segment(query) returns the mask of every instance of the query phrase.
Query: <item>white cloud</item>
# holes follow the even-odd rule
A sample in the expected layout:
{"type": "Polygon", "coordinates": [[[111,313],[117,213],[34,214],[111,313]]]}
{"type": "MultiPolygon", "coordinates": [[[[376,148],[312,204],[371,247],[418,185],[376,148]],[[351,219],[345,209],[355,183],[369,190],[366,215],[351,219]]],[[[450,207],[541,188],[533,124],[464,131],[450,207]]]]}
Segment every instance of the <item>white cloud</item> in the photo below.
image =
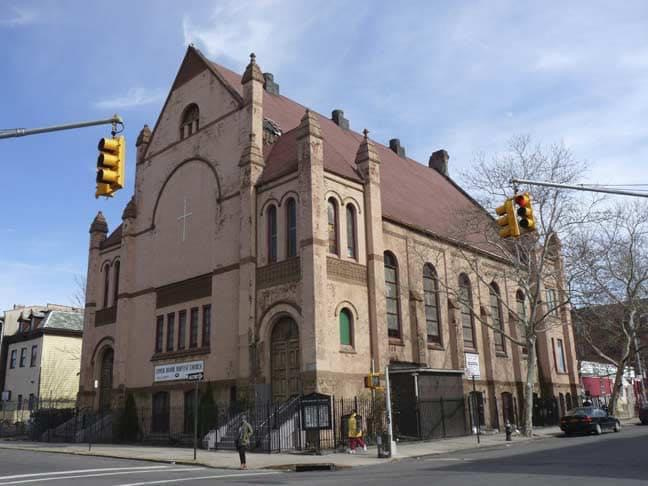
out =
{"type": "Polygon", "coordinates": [[[164,96],[164,92],[161,90],[149,90],[145,88],[130,88],[126,95],[118,96],[98,101],[94,103],[94,107],[102,109],[124,109],[135,108],[144,105],[160,102],[164,96]]]}
{"type": "Polygon", "coordinates": [[[39,17],[37,10],[13,6],[8,14],[0,14],[0,26],[19,27],[29,25],[35,23],[39,17]]]}
{"type": "Polygon", "coordinates": [[[226,0],[214,6],[207,18],[198,18],[194,15],[185,15],[182,24],[185,44],[196,44],[199,48],[204,49],[207,56],[213,59],[225,59],[241,70],[247,63],[251,52],[255,52],[261,66],[277,70],[282,62],[292,58],[301,45],[298,41],[310,24],[318,18],[315,12],[302,2],[280,2],[276,0],[226,0]]]}

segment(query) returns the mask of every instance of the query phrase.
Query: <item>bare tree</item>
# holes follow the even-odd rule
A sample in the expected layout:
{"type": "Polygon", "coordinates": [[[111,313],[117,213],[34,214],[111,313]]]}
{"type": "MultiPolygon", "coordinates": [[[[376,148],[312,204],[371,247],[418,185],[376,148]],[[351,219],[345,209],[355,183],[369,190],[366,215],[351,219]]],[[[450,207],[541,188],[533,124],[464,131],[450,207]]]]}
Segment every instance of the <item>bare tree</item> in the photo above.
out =
{"type": "Polygon", "coordinates": [[[87,280],[85,274],[74,274],[74,282],[75,288],[71,297],[72,305],[77,308],[81,309],[85,309],[86,295],[86,282],[87,280]]]}
{"type": "Polygon", "coordinates": [[[585,226],[573,236],[568,253],[568,266],[571,276],[571,293],[579,309],[574,314],[574,324],[576,331],[601,359],[617,368],[613,389],[609,404],[610,410],[614,413],[622,384],[624,372],[634,355],[637,338],[644,330],[648,313],[648,225],[644,216],[648,204],[636,202],[617,206],[609,212],[609,219],[603,224],[585,226]]]}
{"type": "MultiPolygon", "coordinates": [[[[585,170],[585,165],[575,159],[562,143],[546,147],[532,144],[528,135],[511,139],[506,153],[489,158],[481,155],[461,177],[481,205],[476,204],[473,210],[460,212],[455,219],[461,223],[455,237],[459,244],[461,258],[480,282],[490,286],[495,276],[516,286],[524,297],[521,308],[516,301],[513,305],[503,295],[497,294],[497,300],[517,324],[506,330],[487,316],[469,309],[476,321],[490,328],[493,332],[514,345],[524,348],[527,354],[527,368],[524,391],[524,435],[532,436],[533,401],[538,372],[536,344],[539,335],[564,324],[570,302],[565,282],[559,235],[563,238],[568,237],[579,224],[600,217],[595,211],[597,199],[584,201],[583,197],[561,189],[538,187],[513,187],[509,180],[513,178],[548,180],[559,183],[572,184],[578,181],[585,170]],[[537,231],[527,233],[518,238],[502,239],[498,233],[498,227],[490,214],[517,190],[531,192],[537,231]],[[489,259],[500,262],[497,266],[485,264],[489,259]],[[547,288],[554,290],[549,298],[545,298],[547,288]],[[492,211],[486,218],[483,207],[492,211]]],[[[465,305],[458,294],[459,306],[465,305]]]]}

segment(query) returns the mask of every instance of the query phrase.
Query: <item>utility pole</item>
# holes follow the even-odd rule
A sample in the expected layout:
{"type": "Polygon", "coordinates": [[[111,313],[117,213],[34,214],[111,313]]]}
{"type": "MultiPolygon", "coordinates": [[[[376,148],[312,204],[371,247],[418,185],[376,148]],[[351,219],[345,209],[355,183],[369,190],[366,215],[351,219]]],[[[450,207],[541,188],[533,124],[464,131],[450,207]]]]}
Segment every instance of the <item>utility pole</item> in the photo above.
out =
{"type": "Polygon", "coordinates": [[[124,125],[123,120],[119,115],[115,114],[111,118],[105,119],[88,121],[68,124],[56,125],[47,127],[28,129],[23,128],[7,129],[0,129],[0,139],[20,137],[24,136],[74,129],[94,126],[111,124],[115,126],[120,124],[123,130],[124,125]]]}

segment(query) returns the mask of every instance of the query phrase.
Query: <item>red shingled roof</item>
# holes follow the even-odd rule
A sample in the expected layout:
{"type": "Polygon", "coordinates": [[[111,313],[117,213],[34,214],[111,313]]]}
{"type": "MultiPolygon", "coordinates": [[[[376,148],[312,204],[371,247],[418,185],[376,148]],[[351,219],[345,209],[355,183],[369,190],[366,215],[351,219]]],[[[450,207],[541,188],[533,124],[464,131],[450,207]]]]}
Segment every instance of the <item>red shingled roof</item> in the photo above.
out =
{"type": "MultiPolygon", "coordinates": [[[[411,159],[400,157],[386,146],[375,143],[381,162],[381,186],[383,217],[429,231],[439,236],[449,238],[456,237],[457,228],[452,227],[453,221],[461,211],[474,211],[478,204],[452,181],[434,170],[411,159]]],[[[305,107],[285,97],[264,92],[263,101],[264,116],[278,123],[284,133],[265,155],[266,166],[260,184],[297,170],[296,129],[305,111],[305,107]]],[[[324,165],[326,170],[357,182],[361,180],[355,169],[355,156],[363,136],[351,130],[344,130],[328,118],[316,113],[319,121],[324,142],[324,165]]],[[[212,62],[212,67],[235,89],[242,95],[241,75],[212,62]]],[[[465,235],[473,243],[478,243],[479,235],[465,235]]],[[[484,218],[489,216],[484,212],[484,218]]],[[[476,245],[488,249],[480,244],[476,245]]]]}

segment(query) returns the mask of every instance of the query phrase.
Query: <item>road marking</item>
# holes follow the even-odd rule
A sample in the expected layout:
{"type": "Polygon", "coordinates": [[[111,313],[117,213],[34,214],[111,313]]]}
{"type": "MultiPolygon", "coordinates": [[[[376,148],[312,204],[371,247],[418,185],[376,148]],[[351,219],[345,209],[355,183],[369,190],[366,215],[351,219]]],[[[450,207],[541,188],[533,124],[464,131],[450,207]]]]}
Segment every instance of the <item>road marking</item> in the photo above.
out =
{"type": "MultiPolygon", "coordinates": [[[[206,468],[198,467],[176,468],[170,468],[164,467],[164,469],[150,469],[133,471],[133,470],[104,473],[66,476],[48,477],[42,477],[34,479],[4,482],[0,483],[0,485],[12,485],[37,482],[56,481],[66,479],[70,479],[89,478],[109,476],[122,475],[165,472],[163,473],[172,472],[183,472],[200,470],[204,470],[206,468]]],[[[163,482],[170,482],[168,481],[155,481],[146,484],[155,484],[163,482]]]]}
{"type": "Polygon", "coordinates": [[[216,475],[197,477],[175,479],[156,481],[150,481],[134,483],[122,484],[116,486],[137,486],[156,485],[166,483],[172,483],[190,481],[210,479],[238,478],[242,478],[254,476],[259,476],[283,474],[279,472],[263,472],[261,473],[243,473],[220,475],[216,475]]]}
{"type": "Polygon", "coordinates": [[[128,467],[106,468],[101,468],[77,470],[59,471],[54,472],[38,473],[4,476],[0,476],[0,480],[16,479],[41,476],[56,475],[75,474],[97,472],[103,472],[125,470],[138,470],[159,469],[168,468],[172,466],[163,465],[165,466],[150,466],[128,467]]]}

